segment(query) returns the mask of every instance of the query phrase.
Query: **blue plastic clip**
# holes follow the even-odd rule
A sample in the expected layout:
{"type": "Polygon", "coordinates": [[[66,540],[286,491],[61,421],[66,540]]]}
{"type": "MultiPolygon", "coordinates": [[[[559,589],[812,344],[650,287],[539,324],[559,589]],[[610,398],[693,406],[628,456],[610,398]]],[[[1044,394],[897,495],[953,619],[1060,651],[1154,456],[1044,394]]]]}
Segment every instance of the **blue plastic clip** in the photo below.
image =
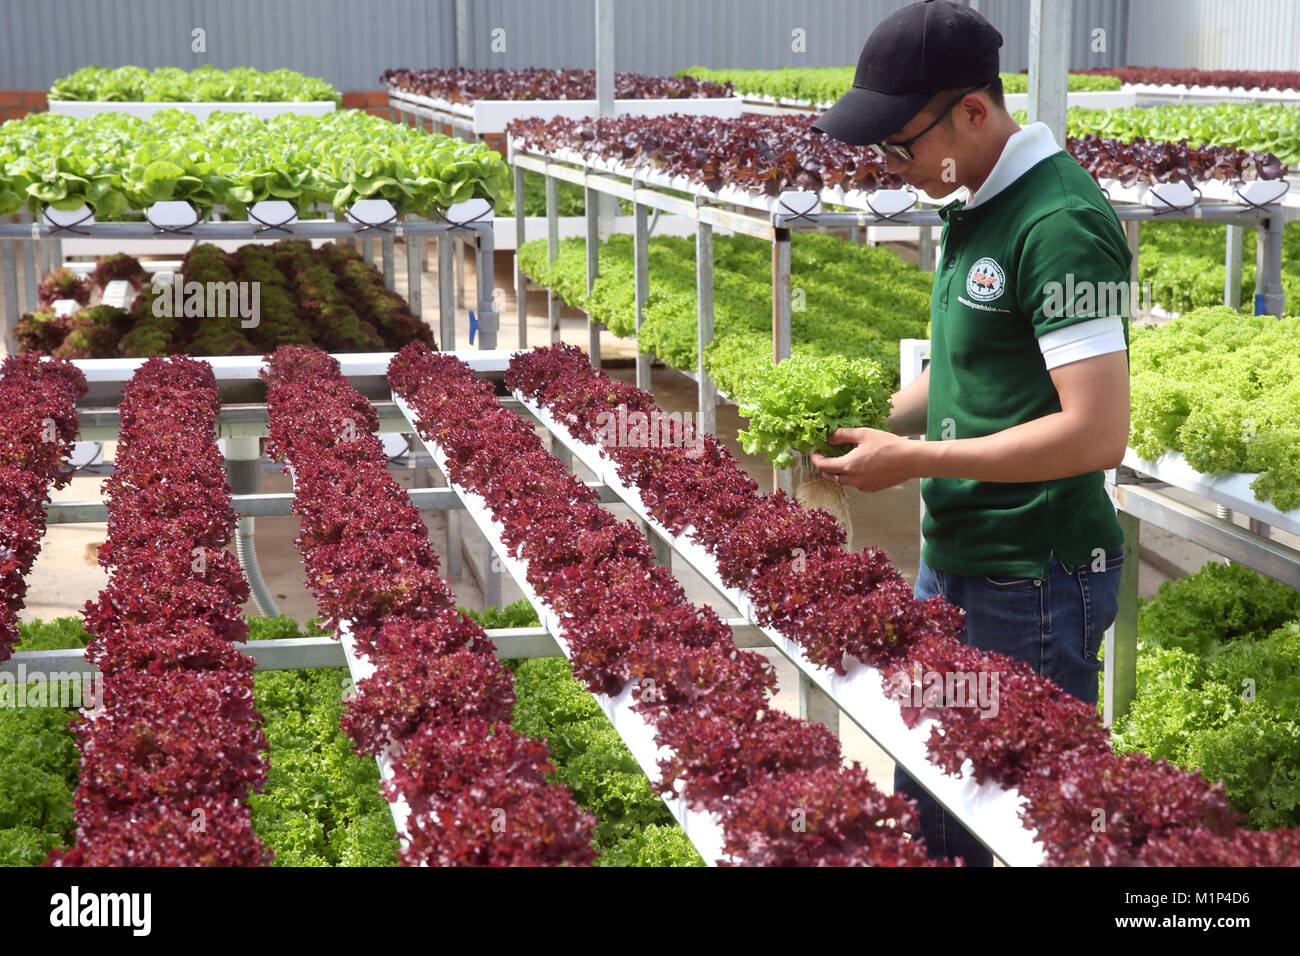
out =
{"type": "Polygon", "coordinates": [[[479,323],[475,314],[472,310],[469,313],[469,344],[473,346],[476,332],[479,326],[479,323]]]}

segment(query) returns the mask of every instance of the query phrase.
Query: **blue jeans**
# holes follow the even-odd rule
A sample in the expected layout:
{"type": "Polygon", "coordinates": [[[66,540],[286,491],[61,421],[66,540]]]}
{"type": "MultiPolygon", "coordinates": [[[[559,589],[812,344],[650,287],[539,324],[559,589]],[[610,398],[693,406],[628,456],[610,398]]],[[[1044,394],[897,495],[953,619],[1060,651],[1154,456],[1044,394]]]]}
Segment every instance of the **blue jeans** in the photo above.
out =
{"type": "MultiPolygon", "coordinates": [[[[1104,634],[1116,617],[1124,551],[1120,548],[1106,555],[1103,570],[1093,570],[1091,565],[1072,571],[1053,553],[1047,579],[962,576],[935,570],[921,561],[913,593],[919,600],[938,595],[966,610],[964,642],[980,649],[1000,652],[1029,664],[1036,672],[1054,681],[1065,691],[1095,706],[1098,698],[1099,654],[1104,634]]],[[[940,859],[962,857],[968,866],[992,866],[992,857],[988,850],[956,821],[901,768],[895,767],[895,791],[913,797],[920,811],[921,825],[916,835],[923,837],[929,856],[940,859]]]]}

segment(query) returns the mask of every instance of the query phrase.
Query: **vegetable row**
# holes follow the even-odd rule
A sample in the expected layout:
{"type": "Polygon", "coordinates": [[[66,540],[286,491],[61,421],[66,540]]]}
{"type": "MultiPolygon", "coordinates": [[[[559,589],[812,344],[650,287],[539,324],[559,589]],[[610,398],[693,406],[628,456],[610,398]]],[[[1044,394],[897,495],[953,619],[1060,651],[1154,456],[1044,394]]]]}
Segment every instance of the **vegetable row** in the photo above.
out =
{"type": "MultiPolygon", "coordinates": [[[[342,699],[351,683],[346,667],[259,671],[254,674],[254,688],[268,743],[269,767],[264,792],[250,796],[254,830],[274,853],[274,866],[397,866],[397,843],[391,811],[381,792],[380,772],[374,761],[352,753],[349,741],[339,726],[343,712],[342,699]]],[[[251,617],[249,640],[281,640],[324,636],[311,622],[303,629],[289,617],[251,617]]]]}
{"type": "Polygon", "coordinates": [[[1139,754],[1115,755],[1093,708],[1069,696],[1017,660],[962,645],[960,610],[935,598],[920,603],[881,551],[845,552],[842,533],[825,512],[803,510],[782,493],[764,497],[722,446],[710,442],[703,457],[681,444],[609,442],[603,419],[616,407],[652,414],[658,410],[649,395],[593,369],[578,349],[561,345],[516,356],[507,373],[507,385],[543,407],[581,440],[603,450],[625,483],[638,489],[647,508],[670,533],[687,535],[714,556],[722,581],[749,595],[760,625],[771,626],[802,647],[810,662],[844,673],[845,654],[880,669],[890,686],[914,690],[901,706],[904,719],[912,726],[924,715],[937,721],[928,741],[931,760],[947,772],[958,773],[969,760],[975,779],[1017,789],[1026,802],[1022,814],[1053,864],[1237,865],[1300,862],[1300,830],[1257,832],[1241,829],[1220,784],[1139,754]],[[996,714],[920,696],[919,673],[997,673],[1001,690],[996,714]],[[1106,823],[1096,827],[1098,808],[1106,823]]]}
{"type": "Polygon", "coordinates": [[[1300,72],[1277,70],[1244,70],[1144,67],[1131,66],[1092,70],[1085,70],[1080,73],[1112,76],[1127,84],[1199,87],[1219,87],[1267,90],[1300,90],[1300,72]]]}
{"type": "Polygon", "coordinates": [[[27,352],[6,358],[0,366],[0,600],[0,661],[7,660],[18,635],[18,618],[27,591],[26,578],[40,550],[46,526],[45,506],[51,489],[66,486],[74,471],[66,462],[79,428],[76,402],[88,389],[83,373],[64,360],[44,361],[39,353],[27,352]]]}
{"type": "MultiPolygon", "coordinates": [[[[1241,88],[1248,90],[1300,90],[1300,72],[1276,70],[1206,70],[1186,68],[1142,67],[1114,67],[1071,71],[1068,76],[1068,91],[1076,92],[1116,91],[1127,85],[1146,85],[1241,88]]],[[[675,74],[718,83],[730,83],[737,92],[819,103],[835,102],[852,84],[855,71],[854,67],[828,67],[818,68],[784,67],[772,69],[714,69],[692,66],[675,74]]],[[[1028,73],[1000,73],[1005,94],[1022,94],[1028,91],[1028,73]]]]}
{"type": "MultiPolygon", "coordinates": [[[[815,117],[803,115],[763,116],[750,114],[737,119],[675,115],[663,117],[525,118],[513,120],[506,129],[520,148],[549,153],[570,149],[589,161],[614,162],[668,176],[681,176],[715,192],[725,185],[773,197],[788,189],[865,191],[903,188],[903,180],[865,147],[852,146],[810,129],[815,117]]],[[[1112,177],[1135,182],[1273,179],[1286,175],[1286,163],[1300,163],[1300,133],[1289,106],[1198,107],[1173,106],[1138,110],[1069,110],[1067,151],[1096,177],[1112,177]],[[1242,116],[1228,115],[1227,110],[1253,111],[1242,116]],[[1197,111],[1222,110],[1217,114],[1198,115],[1197,111]]]]}
{"type": "Polygon", "coordinates": [[[245,67],[223,70],[210,65],[204,65],[189,71],[174,67],[161,67],[150,70],[134,66],[113,67],[85,66],[55,81],[49,90],[49,99],[67,101],[155,102],[282,102],[327,101],[340,103],[340,92],[325,81],[286,69],[263,71],[245,67]]]}
{"type": "MultiPolygon", "coordinates": [[[[770,69],[712,69],[698,66],[679,71],[678,76],[729,84],[738,92],[817,104],[831,103],[841,97],[853,84],[855,71],[853,67],[825,67],[821,68],[781,67],[770,69]]],[[[1071,92],[1119,90],[1121,80],[1071,72],[1068,79],[1068,87],[1071,92]]],[[[1027,93],[1027,75],[1002,72],[1001,77],[1005,93],[1027,93]]]]}
{"type": "Polygon", "coordinates": [[[512,675],[496,658],[482,628],[457,610],[446,583],[438,575],[438,564],[421,514],[387,469],[373,406],[350,385],[331,356],[302,346],[278,348],[261,374],[267,385],[269,452],[293,471],[295,512],[302,525],[296,543],[325,626],[346,629],[374,667],[348,701],[342,724],[358,752],[391,762],[392,775],[384,790],[390,801],[403,800],[408,810],[398,856],[407,865],[526,865],[591,863],[591,817],[582,811],[565,788],[547,782],[552,769],[545,744],[517,733],[509,725],[514,703],[512,675]]]}
{"type": "Polygon", "coordinates": [[[1235,104],[1183,105],[1179,104],[1118,109],[1095,109],[1072,107],[1067,110],[1067,134],[1071,137],[1083,137],[1090,134],[1127,143],[1139,138],[1176,144],[1186,141],[1190,146],[1205,145],[1235,149],[1248,153],[1240,162],[1250,161],[1258,172],[1258,178],[1270,179],[1285,175],[1288,167],[1300,166],[1300,124],[1296,118],[1296,107],[1288,104],[1235,104]]]}
{"type": "MultiPolygon", "coordinates": [[[[1219,307],[1156,329],[1135,326],[1131,350],[1133,406],[1130,446],[1151,460],[1170,450],[1183,452],[1200,472],[1265,472],[1256,485],[1257,496],[1285,511],[1300,505],[1300,467],[1294,452],[1300,445],[1300,395],[1294,394],[1300,374],[1291,358],[1296,319],[1245,316],[1219,307]]],[[[884,369],[886,387],[897,384],[897,341],[928,336],[928,278],[887,251],[810,233],[792,240],[792,287],[801,290],[804,311],[792,311],[793,355],[812,361],[799,369],[801,380],[824,382],[828,388],[848,380],[834,363],[841,357],[871,360],[884,369]]],[[[791,424],[804,415],[795,405],[819,402],[818,413],[849,414],[848,405],[871,401],[869,387],[811,393],[781,385],[770,359],[770,255],[763,243],[744,237],[715,237],[715,340],[705,353],[706,368],[722,392],[761,416],[751,424],[756,450],[779,455],[782,446],[801,450],[810,437],[791,424]],[[782,420],[775,424],[763,420],[768,413],[782,420]]],[[[616,237],[600,246],[600,277],[587,295],[585,247],[581,239],[562,241],[556,262],[547,264],[545,242],[526,243],[519,253],[522,271],[621,336],[635,334],[632,239],[616,237]]],[[[680,369],[694,371],[697,359],[694,240],[653,236],[649,245],[650,286],[637,346],[680,369]]],[[[1171,291],[1212,299],[1222,297],[1222,228],[1199,224],[1159,223],[1143,228],[1150,242],[1195,244],[1186,256],[1171,251],[1139,256],[1140,276],[1156,285],[1154,299],[1167,307],[1185,304],[1165,297],[1171,291]],[[1200,285],[1190,284],[1202,270],[1210,274],[1200,285]]],[[[1288,256],[1299,229],[1288,229],[1283,243],[1288,256]]]]}
{"type": "MultiPolygon", "coordinates": [[[[390,69],[381,74],[379,83],[392,91],[423,96],[461,104],[482,100],[547,100],[596,99],[596,71],[579,69],[507,68],[475,69],[458,67],[437,69],[390,69]]],[[[620,99],[643,99],[729,97],[732,91],[730,84],[703,81],[688,77],[658,77],[629,72],[616,72],[614,96],[620,99]]]]}
{"type": "MultiPolygon", "coordinates": [[[[857,765],[842,768],[839,741],[825,729],[775,711],[767,700],[776,676],[764,657],[737,649],[729,630],[711,609],[692,606],[669,569],[655,566],[649,545],[635,524],[619,520],[597,504],[594,492],[571,476],[524,421],[505,408],[463,362],[415,343],[403,349],[389,365],[389,385],[416,411],[418,433],[445,452],[450,481],[483,497],[509,553],[525,563],[528,583],[560,616],[575,675],[593,692],[616,696],[632,685],[633,708],[655,727],[655,742],[668,752],[660,759],[660,789],[678,792],[690,807],[716,816],[730,860],[750,865],[877,864],[926,863],[920,842],[909,842],[903,832],[916,818],[910,801],[880,793],[857,765]]],[[[724,452],[712,436],[701,436],[711,457],[724,452]]]]}
{"type": "MultiPolygon", "coordinates": [[[[264,792],[249,796],[254,830],[274,855],[274,866],[395,866],[397,846],[392,817],[380,791],[380,774],[374,762],[354,755],[340,727],[343,696],[351,682],[346,667],[257,672],[253,680],[268,743],[269,768],[264,792]]],[[[516,701],[512,724],[520,733],[549,740],[557,781],[569,787],[579,802],[601,820],[593,835],[600,866],[700,866],[702,861],[586,688],[574,680],[567,660],[548,658],[508,662],[515,675],[516,701]]],[[[74,709],[33,703],[43,688],[35,683],[26,690],[25,706],[16,705],[11,695],[24,692],[21,685],[0,687],[0,866],[39,866],[50,850],[65,844],[73,825],[73,792],[77,784],[79,756],[69,722],[74,709]]],[[[84,648],[89,636],[78,617],[22,623],[19,651],[84,648]]],[[[485,628],[536,626],[537,617],[525,600],[507,607],[466,612],[485,628]]],[[[305,631],[287,617],[249,619],[249,641],[294,639],[321,633],[310,623],[305,631]]]]}
{"type": "Polygon", "coordinates": [[[45,204],[66,212],[89,204],[98,220],[122,219],[164,200],[187,200],[202,214],[219,208],[237,220],[247,219],[247,206],[262,200],[287,200],[305,217],[314,203],[342,211],[361,198],[388,199],[401,212],[424,216],[474,197],[493,198],[505,189],[509,175],[501,155],[489,147],[402,126],[355,109],[315,117],[290,114],[262,119],[247,113],[219,112],[202,121],[180,110],[163,110],[147,120],[112,112],[79,120],[62,114],[39,113],[0,125],[0,215],[9,215],[24,207],[37,214],[45,204]]]}
{"type": "Polygon", "coordinates": [[[382,276],[349,245],[331,242],[315,250],[307,240],[282,240],[272,245],[245,245],[230,254],[209,243],[194,246],[176,270],[184,285],[154,283],[136,259],[125,255],[105,258],[89,279],[79,280],[65,268],[48,275],[42,284],[42,309],[23,315],[15,330],[21,348],[38,348],[66,358],[148,357],[180,353],[212,356],[261,354],[286,343],[322,347],[332,352],[394,351],[413,339],[433,343],[431,328],[411,313],[404,299],[384,285],[382,276]],[[94,287],[112,279],[127,279],[138,292],[127,310],[100,304],[60,316],[47,306],[51,297],[69,297],[87,305],[94,287]]]}
{"type": "Polygon", "coordinates": [[[221,402],[211,366],[185,357],[145,361],[124,388],[114,474],[105,483],[108,499],[108,539],[98,558],[111,575],[109,584],[84,611],[87,630],[95,636],[86,653],[104,681],[102,698],[94,710],[84,710],[75,728],[82,757],[80,781],[74,799],[76,823],[73,848],[50,855],[58,866],[130,866],[261,865],[270,857],[253,831],[246,795],[264,784],[266,740],[254,704],[253,661],[235,648],[249,631],[240,609],[250,594],[237,558],[228,548],[237,522],[213,428],[221,402]]]}
{"type": "Polygon", "coordinates": [[[1133,326],[1130,349],[1132,421],[1129,445],[1144,459],[1155,460],[1168,451],[1180,451],[1192,467],[1203,473],[1260,473],[1251,485],[1257,499],[1287,512],[1300,506],[1300,363],[1294,346],[1300,330],[1300,317],[1247,316],[1221,306],[1196,310],[1159,327],[1133,326]]]}

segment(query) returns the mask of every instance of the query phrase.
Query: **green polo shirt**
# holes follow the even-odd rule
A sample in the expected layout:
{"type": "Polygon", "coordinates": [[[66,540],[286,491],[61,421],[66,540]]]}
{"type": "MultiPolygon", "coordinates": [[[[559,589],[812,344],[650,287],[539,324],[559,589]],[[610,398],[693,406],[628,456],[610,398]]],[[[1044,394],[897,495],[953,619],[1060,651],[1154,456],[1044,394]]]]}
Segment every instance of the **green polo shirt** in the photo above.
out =
{"type": "MultiPolygon", "coordinates": [[[[942,251],[932,290],[927,441],[986,436],[1062,410],[1037,338],[1088,320],[1120,316],[1127,347],[1130,252],[1120,223],[1094,180],[1063,150],[1046,157],[969,210],[959,200],[942,208],[942,251]]],[[[1047,481],[1003,483],[947,478],[923,478],[923,560],[934,569],[965,576],[1047,577],[1052,552],[1073,569],[1121,546],[1124,537],[1100,471],[1047,481]]]]}

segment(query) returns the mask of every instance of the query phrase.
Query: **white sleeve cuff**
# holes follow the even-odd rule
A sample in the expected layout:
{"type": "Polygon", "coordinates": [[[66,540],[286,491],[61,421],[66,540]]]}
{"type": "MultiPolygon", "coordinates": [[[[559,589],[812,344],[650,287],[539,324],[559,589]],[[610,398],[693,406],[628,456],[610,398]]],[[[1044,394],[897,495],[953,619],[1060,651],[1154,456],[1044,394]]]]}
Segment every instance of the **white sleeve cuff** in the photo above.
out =
{"type": "Polygon", "coordinates": [[[1045,333],[1037,339],[1047,370],[1107,353],[1126,350],[1122,319],[1117,317],[1091,319],[1045,333]]]}

